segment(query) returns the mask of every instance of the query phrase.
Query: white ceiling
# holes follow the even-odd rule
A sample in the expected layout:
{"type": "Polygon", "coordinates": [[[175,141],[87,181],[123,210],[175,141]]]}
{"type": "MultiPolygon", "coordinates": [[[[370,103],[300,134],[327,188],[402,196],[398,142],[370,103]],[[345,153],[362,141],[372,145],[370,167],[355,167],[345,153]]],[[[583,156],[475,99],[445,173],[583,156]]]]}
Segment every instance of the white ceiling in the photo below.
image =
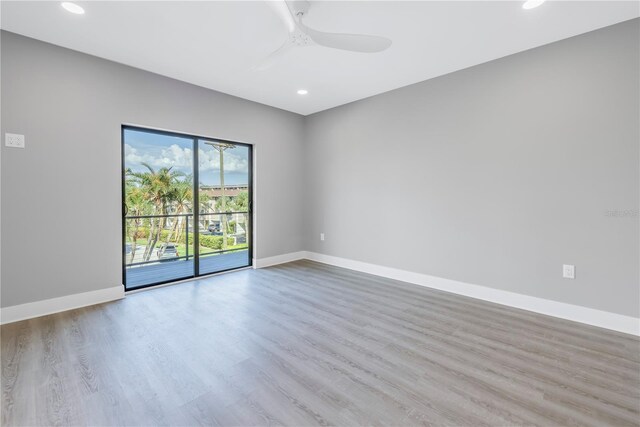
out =
{"type": "Polygon", "coordinates": [[[313,1],[306,20],[308,26],[327,31],[373,34],[389,37],[394,41],[389,50],[374,54],[353,53],[315,46],[293,49],[270,69],[260,71],[252,69],[262,58],[281,45],[287,34],[283,23],[266,3],[248,1],[226,2],[179,2],[159,1],[125,2],[78,1],[86,10],[86,15],[73,15],[63,9],[59,2],[1,1],[1,25],[3,29],[265,104],[306,115],[586,32],[640,16],[639,3],[635,1],[548,1],[537,9],[523,10],[521,1],[410,1],[313,1]],[[310,93],[304,97],[295,93],[301,87],[310,93]]]}

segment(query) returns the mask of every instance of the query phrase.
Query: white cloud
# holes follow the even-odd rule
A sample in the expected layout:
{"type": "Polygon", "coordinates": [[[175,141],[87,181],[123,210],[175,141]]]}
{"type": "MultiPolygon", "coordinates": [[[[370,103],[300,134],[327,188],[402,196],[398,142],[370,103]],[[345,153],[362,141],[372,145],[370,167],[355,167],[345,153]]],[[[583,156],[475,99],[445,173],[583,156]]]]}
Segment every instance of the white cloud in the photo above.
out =
{"type": "MultiPolygon", "coordinates": [[[[247,172],[248,168],[248,162],[246,158],[233,153],[232,148],[224,151],[224,170],[228,172],[247,172]]],[[[219,152],[212,148],[206,150],[200,149],[198,154],[199,158],[200,170],[207,171],[218,171],[220,166],[219,157],[219,152]]]]}
{"type": "MultiPolygon", "coordinates": [[[[169,167],[188,173],[192,173],[192,162],[193,154],[191,148],[183,148],[176,144],[156,150],[145,150],[142,152],[129,144],[125,144],[125,161],[127,166],[139,171],[141,163],[146,163],[154,168],[169,167]]],[[[242,172],[246,173],[248,169],[248,162],[246,158],[238,154],[234,154],[233,149],[229,149],[224,152],[224,168],[226,172],[242,172]]],[[[212,148],[210,149],[199,149],[199,162],[201,171],[215,171],[219,170],[219,152],[212,148]]]]}

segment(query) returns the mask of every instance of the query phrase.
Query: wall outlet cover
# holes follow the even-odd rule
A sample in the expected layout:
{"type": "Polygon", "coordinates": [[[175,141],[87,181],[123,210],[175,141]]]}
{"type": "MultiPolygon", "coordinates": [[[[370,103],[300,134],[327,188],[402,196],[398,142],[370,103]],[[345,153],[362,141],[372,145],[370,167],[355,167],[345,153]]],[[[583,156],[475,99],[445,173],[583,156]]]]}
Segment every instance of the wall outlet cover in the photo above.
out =
{"type": "Polygon", "coordinates": [[[574,279],[575,279],[575,266],[573,265],[563,265],[563,278],[574,279]]]}

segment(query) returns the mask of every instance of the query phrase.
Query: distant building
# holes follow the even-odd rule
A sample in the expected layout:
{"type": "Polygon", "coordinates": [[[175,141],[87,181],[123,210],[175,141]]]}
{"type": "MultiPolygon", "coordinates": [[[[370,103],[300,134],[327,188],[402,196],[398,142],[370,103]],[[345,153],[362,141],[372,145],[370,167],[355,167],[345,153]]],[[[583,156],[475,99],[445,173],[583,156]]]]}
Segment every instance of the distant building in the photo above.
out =
{"type": "MultiPolygon", "coordinates": [[[[222,189],[220,185],[215,186],[209,185],[200,185],[200,193],[208,196],[208,208],[202,209],[201,211],[200,224],[201,230],[208,230],[215,233],[219,232],[222,228],[220,215],[208,214],[204,212],[215,212],[216,203],[222,195],[222,189]]],[[[234,228],[233,235],[234,239],[244,239],[246,235],[245,228],[247,219],[245,214],[229,214],[226,219],[234,224],[234,228]]],[[[242,192],[248,192],[248,185],[224,185],[224,195],[232,200],[242,192]]]]}
{"type": "MultiPolygon", "coordinates": [[[[201,194],[208,196],[208,209],[204,209],[204,211],[215,212],[216,203],[222,195],[222,190],[221,186],[201,185],[200,190],[201,194]]],[[[224,185],[224,194],[228,199],[232,200],[242,192],[248,192],[248,185],[224,185]]],[[[201,207],[205,204],[201,202],[201,207]]]]}
{"type": "MultiPolygon", "coordinates": [[[[200,191],[213,199],[218,199],[222,194],[222,189],[220,185],[216,186],[206,185],[200,185],[200,191]]],[[[224,192],[227,197],[236,197],[239,193],[248,191],[248,185],[224,185],[224,192]]]]}

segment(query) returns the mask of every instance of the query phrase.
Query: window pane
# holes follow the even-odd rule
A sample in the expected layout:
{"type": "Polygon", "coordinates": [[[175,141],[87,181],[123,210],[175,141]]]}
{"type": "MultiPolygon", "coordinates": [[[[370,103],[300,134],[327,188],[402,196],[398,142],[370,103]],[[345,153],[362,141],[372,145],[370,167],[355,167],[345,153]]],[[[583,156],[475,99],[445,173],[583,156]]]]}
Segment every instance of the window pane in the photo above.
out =
{"type": "Polygon", "coordinates": [[[124,201],[126,207],[125,230],[125,281],[127,289],[194,276],[194,257],[193,237],[189,230],[193,228],[193,139],[183,137],[129,129],[124,129],[124,147],[125,187],[124,201]]]}
{"type": "Polygon", "coordinates": [[[245,146],[201,139],[198,143],[199,147],[199,179],[200,219],[199,229],[200,235],[200,275],[250,265],[249,254],[250,223],[249,218],[249,147],[245,146]]]}

